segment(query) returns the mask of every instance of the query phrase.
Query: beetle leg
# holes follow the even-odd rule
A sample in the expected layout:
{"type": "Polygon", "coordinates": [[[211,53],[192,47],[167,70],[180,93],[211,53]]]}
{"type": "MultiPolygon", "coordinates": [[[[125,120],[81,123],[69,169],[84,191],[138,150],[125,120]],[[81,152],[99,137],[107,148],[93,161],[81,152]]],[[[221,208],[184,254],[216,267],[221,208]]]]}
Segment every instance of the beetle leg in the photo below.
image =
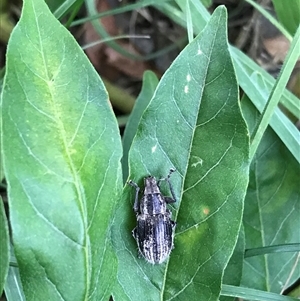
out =
{"type": "Polygon", "coordinates": [[[138,258],[142,258],[143,256],[142,252],[139,250],[138,251],[138,258]]]}
{"type": "MultiPolygon", "coordinates": [[[[132,231],[132,235],[137,242],[138,242],[137,237],[137,227],[135,227],[132,231]]],[[[138,250],[138,256],[139,258],[143,257],[143,256],[140,250],[138,250]]]]}
{"type": "Polygon", "coordinates": [[[170,191],[173,198],[174,202],[176,202],[176,199],[172,184],[171,185],[170,178],[171,174],[176,171],[175,169],[171,168],[168,175],[165,179],[169,185],[170,191]]]}
{"type": "Polygon", "coordinates": [[[172,197],[173,197],[174,202],[176,202],[176,199],[172,184],[171,185],[170,178],[171,174],[176,171],[175,169],[171,168],[167,177],[166,176],[166,181],[168,182],[172,197]]]}
{"type": "Polygon", "coordinates": [[[139,207],[138,196],[140,188],[139,187],[136,183],[131,180],[128,183],[128,184],[136,189],[135,199],[133,208],[134,212],[136,212],[137,213],[139,208],[137,207],[139,207]]]}
{"type": "Polygon", "coordinates": [[[137,228],[135,227],[132,231],[132,235],[136,240],[137,238],[137,228]]]}
{"type": "Polygon", "coordinates": [[[172,168],[171,168],[168,175],[166,176],[168,177],[163,178],[158,180],[157,184],[159,187],[160,181],[164,180],[168,183],[169,187],[172,197],[173,198],[167,197],[165,197],[166,204],[167,203],[171,203],[176,202],[176,199],[172,184],[171,185],[170,178],[171,174],[177,170],[172,168]],[[172,199],[172,201],[169,200],[172,199]]]}
{"type": "Polygon", "coordinates": [[[164,196],[164,199],[167,204],[173,203],[177,201],[173,199],[174,198],[164,196]]]}

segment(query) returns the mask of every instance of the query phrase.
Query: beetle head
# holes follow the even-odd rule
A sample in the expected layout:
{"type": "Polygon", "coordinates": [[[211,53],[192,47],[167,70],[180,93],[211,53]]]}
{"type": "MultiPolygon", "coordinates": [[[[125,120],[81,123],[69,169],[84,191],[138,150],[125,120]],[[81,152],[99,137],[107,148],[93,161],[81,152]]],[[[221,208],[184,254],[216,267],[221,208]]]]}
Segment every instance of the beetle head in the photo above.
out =
{"type": "Polygon", "coordinates": [[[152,176],[149,176],[144,178],[144,185],[145,189],[144,190],[144,194],[160,193],[158,192],[160,192],[158,187],[157,184],[156,178],[152,176]]]}

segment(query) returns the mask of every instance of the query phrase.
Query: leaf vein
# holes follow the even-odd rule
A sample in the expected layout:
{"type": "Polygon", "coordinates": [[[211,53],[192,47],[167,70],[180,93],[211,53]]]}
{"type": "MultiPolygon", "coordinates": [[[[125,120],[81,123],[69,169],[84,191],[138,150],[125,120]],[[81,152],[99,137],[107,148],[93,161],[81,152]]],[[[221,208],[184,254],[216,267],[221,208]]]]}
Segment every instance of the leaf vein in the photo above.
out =
{"type": "Polygon", "coordinates": [[[46,276],[46,281],[53,287],[57,294],[60,298],[63,301],[67,300],[63,297],[63,296],[61,292],[59,290],[57,286],[50,278],[45,267],[43,266],[36,255],[32,249],[33,254],[35,258],[35,259],[40,266],[43,270],[46,276]]]}
{"type": "Polygon", "coordinates": [[[28,152],[29,155],[33,157],[33,159],[39,163],[39,164],[45,168],[47,173],[53,174],[65,181],[68,182],[72,183],[73,182],[69,179],[59,174],[55,171],[54,171],[41,160],[39,159],[37,155],[33,153],[31,149],[28,145],[23,135],[19,129],[17,125],[14,121],[9,110],[8,113],[9,116],[11,121],[12,121],[15,126],[17,133],[18,131],[19,136],[21,139],[28,152]]]}
{"type": "Polygon", "coordinates": [[[34,204],[29,194],[28,194],[23,182],[20,181],[21,186],[28,200],[28,202],[31,206],[34,211],[38,217],[39,217],[56,232],[66,238],[77,246],[78,246],[81,248],[85,247],[84,246],[67,235],[61,230],[54,225],[45,215],[40,212],[34,204]]]}
{"type": "Polygon", "coordinates": [[[287,214],[286,215],[282,221],[275,234],[274,237],[271,242],[270,245],[273,245],[281,229],[282,229],[285,222],[289,220],[288,219],[295,211],[296,213],[296,203],[298,202],[297,198],[294,202],[294,204],[290,210],[291,211],[287,214]]]}
{"type": "Polygon", "coordinates": [[[183,189],[183,193],[184,193],[197,186],[208,174],[218,166],[227,154],[233,145],[233,140],[235,136],[235,132],[231,140],[229,145],[224,152],[217,162],[197,181],[192,185],[184,190],[183,189]]]}

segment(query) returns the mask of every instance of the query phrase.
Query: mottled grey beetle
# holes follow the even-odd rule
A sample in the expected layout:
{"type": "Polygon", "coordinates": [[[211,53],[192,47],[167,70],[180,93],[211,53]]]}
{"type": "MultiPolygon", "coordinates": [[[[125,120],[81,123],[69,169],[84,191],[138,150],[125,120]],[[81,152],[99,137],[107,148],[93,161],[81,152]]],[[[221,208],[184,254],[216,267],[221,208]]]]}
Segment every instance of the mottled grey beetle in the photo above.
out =
{"type": "Polygon", "coordinates": [[[137,184],[130,180],[128,184],[134,187],[136,190],[135,200],[133,208],[137,215],[137,225],[132,232],[137,242],[140,254],[149,262],[153,264],[157,263],[161,263],[167,259],[173,247],[173,242],[175,223],[171,218],[171,212],[167,208],[167,204],[172,203],[176,201],[175,195],[170,180],[170,175],[176,170],[171,168],[168,176],[157,181],[155,177],[151,176],[144,178],[144,193],[139,202],[138,197],[140,188],[137,184]],[[163,196],[160,191],[159,185],[162,180],[164,180],[168,183],[172,197],[163,196]]]}

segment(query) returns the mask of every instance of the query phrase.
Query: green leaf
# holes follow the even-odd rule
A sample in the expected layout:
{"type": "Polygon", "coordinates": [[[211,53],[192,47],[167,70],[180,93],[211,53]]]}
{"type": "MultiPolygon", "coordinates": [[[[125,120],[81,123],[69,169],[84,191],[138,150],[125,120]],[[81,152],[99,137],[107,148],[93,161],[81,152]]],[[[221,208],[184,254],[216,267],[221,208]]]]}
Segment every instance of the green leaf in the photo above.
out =
{"type": "Polygon", "coordinates": [[[16,260],[14,253],[13,247],[11,245],[10,252],[10,264],[7,277],[7,280],[5,284],[5,295],[7,299],[7,301],[25,301],[25,298],[23,290],[22,283],[20,277],[19,268],[17,267],[16,260]]]}
{"type": "Polygon", "coordinates": [[[287,1],[277,0],[272,0],[276,13],[280,21],[291,34],[292,35],[294,35],[299,25],[300,21],[300,1],[298,0],[291,0],[287,1]]]}
{"type": "Polygon", "coordinates": [[[141,117],[145,109],[149,103],[154,93],[158,83],[158,80],[154,72],[146,71],[143,76],[143,82],[142,89],[136,101],[128,122],[127,122],[123,137],[123,156],[122,160],[123,174],[123,181],[125,182],[128,177],[128,153],[138,126],[141,117]]]}
{"type": "MultiPolygon", "coordinates": [[[[299,56],[300,42],[300,27],[299,27],[294,37],[293,41],[289,50],[287,54],[283,65],[281,71],[271,92],[266,105],[262,113],[261,119],[256,128],[252,136],[253,137],[251,142],[250,149],[250,159],[252,160],[253,157],[260,142],[264,132],[268,125],[272,116],[285,89],[287,83],[294,68],[299,56]]],[[[298,158],[298,162],[300,163],[299,148],[299,144],[300,134],[298,133],[296,142],[298,142],[295,147],[296,151],[295,153],[295,157],[298,158]]]]}
{"type": "MultiPolygon", "coordinates": [[[[233,50],[232,54],[235,59],[237,74],[239,77],[239,82],[241,86],[247,95],[259,111],[262,112],[265,107],[268,98],[271,92],[269,89],[270,85],[266,81],[265,77],[262,76],[261,73],[253,72],[252,71],[247,64],[247,61],[242,59],[243,55],[236,50],[231,49],[233,50]],[[235,55],[238,54],[239,58],[235,55]]],[[[300,163],[299,144],[299,132],[296,127],[279,108],[276,108],[273,115],[270,120],[270,125],[296,159],[300,163]]]]}
{"type": "MultiPolygon", "coordinates": [[[[2,104],[2,99],[3,81],[5,73],[5,68],[2,68],[0,71],[0,108],[2,104]]],[[[1,184],[1,183],[4,178],[3,162],[2,157],[2,153],[1,138],[0,141],[0,186],[1,184]]],[[[0,116],[0,134],[1,132],[1,126],[2,122],[1,121],[1,113],[0,116]]]]}
{"type": "Polygon", "coordinates": [[[58,19],[60,19],[62,17],[74,7],[77,5],[81,5],[83,1],[84,0],[66,0],[64,1],[60,1],[59,5],[55,7],[54,16],[58,19]]]}
{"type": "Polygon", "coordinates": [[[210,7],[212,4],[212,0],[201,0],[201,1],[205,7],[210,7]]]}
{"type": "Polygon", "coordinates": [[[245,257],[250,257],[254,256],[267,254],[272,253],[291,252],[300,252],[300,243],[293,243],[291,244],[285,244],[272,246],[256,248],[251,249],[247,249],[245,252],[245,257]]]}
{"type": "Polygon", "coordinates": [[[236,297],[242,298],[242,300],[263,301],[297,301],[298,299],[290,297],[267,292],[257,290],[243,287],[237,287],[229,285],[223,285],[222,288],[222,295],[236,297]]]}
{"type": "MultiPolygon", "coordinates": [[[[244,255],[245,249],[245,239],[243,225],[240,230],[237,242],[233,253],[224,272],[223,283],[224,284],[239,286],[241,280],[243,268],[244,255]]],[[[225,296],[221,296],[219,300],[224,301],[234,300],[233,298],[225,296]]]]}
{"type": "MultiPolygon", "coordinates": [[[[292,37],[291,35],[280,22],[277,21],[276,17],[273,16],[271,12],[270,12],[261,5],[257,3],[252,0],[246,0],[246,2],[247,2],[251,5],[264,16],[266,20],[267,20],[285,36],[290,42],[292,41],[292,37]]],[[[298,1],[300,0],[296,0],[298,1]]]]}
{"type": "Polygon", "coordinates": [[[193,29],[192,21],[191,12],[189,5],[189,0],[186,0],[186,13],[187,27],[186,25],[188,38],[189,43],[193,40],[194,36],[193,29]]]}
{"type": "Polygon", "coordinates": [[[2,112],[2,137],[5,173],[7,180],[11,222],[15,251],[25,295],[27,300],[95,300],[108,299],[110,294],[109,289],[114,282],[116,259],[111,251],[110,240],[110,227],[115,203],[119,199],[122,185],[120,160],[121,156],[121,143],[117,123],[109,103],[107,93],[102,82],[86,57],[72,36],[53,16],[42,0],[26,0],[20,21],[13,31],[8,47],[7,58],[7,71],[4,84],[2,112]]]}
{"type": "MultiPolygon", "coordinates": [[[[247,249],[276,245],[287,243],[299,243],[299,242],[300,214],[299,171],[300,173],[299,165],[291,154],[272,129],[267,128],[250,168],[250,179],[247,193],[245,201],[244,224],[247,249]]],[[[251,257],[245,259],[243,277],[242,282],[245,286],[267,291],[276,292],[280,292],[291,284],[300,276],[299,269],[294,269],[299,264],[299,256],[295,253],[280,252],[280,253],[266,254],[262,256],[251,257]]],[[[246,119],[251,130],[255,127],[259,114],[249,100],[244,99],[242,103],[243,112],[246,119]]]]}
{"type": "MultiPolygon", "coordinates": [[[[2,184],[1,183],[4,178],[3,162],[2,155],[2,151],[1,140],[0,143],[0,188],[2,184]]],[[[1,116],[0,118],[0,123],[1,121],[1,116]]]]}
{"type": "Polygon", "coordinates": [[[8,225],[6,216],[3,203],[1,196],[0,197],[0,255],[1,253],[0,260],[0,297],[2,294],[7,275],[8,271],[9,261],[9,242],[8,225]]]}
{"type": "MultiPolygon", "coordinates": [[[[238,105],[238,90],[233,68],[228,49],[226,30],[226,10],[221,6],[215,12],[204,31],[182,51],[162,78],[150,103],[143,115],[129,153],[130,179],[141,184],[143,177],[150,174],[158,177],[165,176],[172,167],[176,168],[177,172],[173,174],[171,180],[178,201],[173,208],[173,219],[177,222],[175,238],[175,248],[166,262],[160,265],[151,265],[142,258],[138,258],[136,243],[130,233],[136,222],[131,208],[135,192],[131,187],[126,186],[115,217],[119,222],[113,229],[113,240],[119,260],[118,280],[113,293],[114,300],[137,300],[146,295],[148,300],[218,300],[223,272],[233,251],[239,232],[243,207],[243,202],[248,180],[248,154],[249,148],[248,133],[238,105]]],[[[169,195],[167,187],[162,185],[163,195],[169,195]]]]}
{"type": "MultiPolygon", "coordinates": [[[[259,110],[261,112],[263,111],[269,95],[275,83],[275,79],[246,55],[236,48],[231,45],[230,50],[236,72],[237,79],[239,84],[245,93],[249,96],[251,100],[259,110]]],[[[280,138],[295,157],[299,163],[300,161],[299,150],[299,131],[291,121],[277,108],[271,120],[270,124],[280,138]]],[[[209,14],[207,10],[199,0],[191,0],[191,9],[194,28],[196,33],[201,31],[209,18],[209,14]]],[[[168,3],[159,4],[156,7],[167,14],[172,19],[183,26],[186,26],[186,15],[182,12],[185,12],[185,1],[176,0],[177,4],[183,10],[176,9],[176,7],[168,5],[168,3]]],[[[299,99],[286,89],[285,90],[280,101],[295,117],[299,119],[300,113],[299,99]]]]}
{"type": "Polygon", "coordinates": [[[51,11],[52,12],[54,12],[58,7],[62,5],[62,2],[71,2],[68,0],[69,1],[55,0],[45,0],[45,1],[47,5],[51,11]]]}
{"type": "Polygon", "coordinates": [[[5,295],[7,299],[7,301],[26,301],[22,287],[22,285],[19,273],[19,269],[16,267],[9,267],[9,269],[7,277],[7,282],[5,286],[5,295]]]}
{"type": "MultiPolygon", "coordinates": [[[[248,94],[253,95],[249,92],[260,88],[258,87],[253,88],[251,75],[254,73],[260,73],[264,81],[266,93],[268,96],[275,83],[275,79],[265,70],[257,64],[240,50],[230,45],[230,50],[237,73],[238,81],[243,83],[242,89],[248,94]]],[[[209,13],[203,4],[197,0],[191,0],[191,10],[194,28],[196,33],[200,32],[206,24],[210,17],[209,13]]],[[[184,27],[186,27],[186,6],[184,1],[176,0],[177,3],[181,10],[178,9],[174,6],[172,6],[167,3],[156,5],[156,8],[164,12],[173,20],[184,27]]],[[[286,89],[280,101],[295,117],[300,118],[300,112],[299,99],[286,89]]],[[[264,106],[266,99],[262,100],[260,96],[257,102],[264,106]]],[[[250,99],[255,102],[256,97],[250,99]]],[[[255,104],[256,108],[259,105],[255,104]]],[[[277,132],[277,127],[275,131],[277,132]]]]}

